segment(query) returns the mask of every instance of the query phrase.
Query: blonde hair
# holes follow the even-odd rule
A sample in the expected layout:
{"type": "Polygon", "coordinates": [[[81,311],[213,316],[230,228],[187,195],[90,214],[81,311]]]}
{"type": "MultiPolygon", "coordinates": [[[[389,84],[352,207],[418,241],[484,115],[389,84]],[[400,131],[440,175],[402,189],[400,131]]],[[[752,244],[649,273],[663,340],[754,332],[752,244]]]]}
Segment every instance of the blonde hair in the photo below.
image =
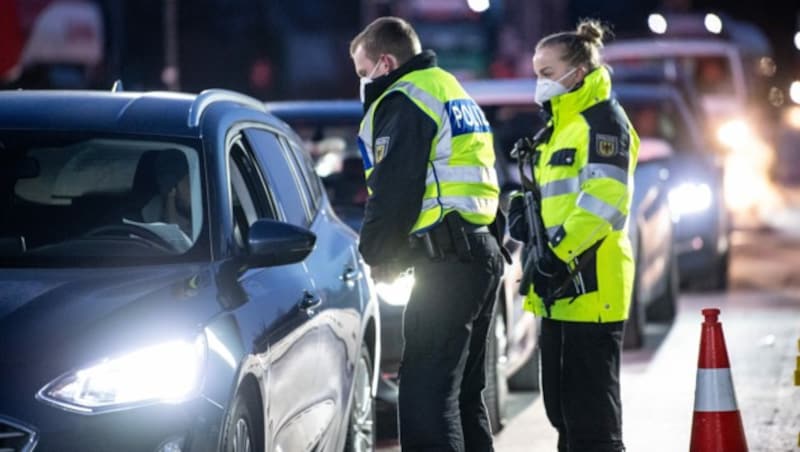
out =
{"type": "Polygon", "coordinates": [[[603,46],[603,41],[606,35],[612,35],[611,30],[597,19],[583,19],[578,24],[576,30],[557,33],[545,37],[538,42],[536,48],[549,47],[559,45],[563,46],[562,60],[575,67],[583,65],[587,70],[591,70],[601,65],[600,50],[603,46]]]}

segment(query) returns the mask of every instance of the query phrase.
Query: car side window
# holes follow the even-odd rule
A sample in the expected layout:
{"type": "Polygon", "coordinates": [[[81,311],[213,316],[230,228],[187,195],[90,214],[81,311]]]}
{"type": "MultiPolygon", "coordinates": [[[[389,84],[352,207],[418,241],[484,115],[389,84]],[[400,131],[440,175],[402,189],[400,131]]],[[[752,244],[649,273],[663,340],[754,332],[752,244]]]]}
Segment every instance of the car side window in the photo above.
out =
{"type": "Polygon", "coordinates": [[[231,185],[232,213],[234,228],[234,237],[239,247],[244,247],[245,241],[251,225],[260,218],[278,218],[269,196],[265,191],[263,182],[256,165],[252,160],[247,149],[241,139],[236,139],[232,145],[229,156],[230,180],[231,185]]]}
{"type": "Polygon", "coordinates": [[[286,140],[286,143],[292,151],[290,152],[301,171],[309,193],[312,205],[315,209],[319,209],[322,199],[323,187],[322,182],[314,169],[314,165],[307,151],[293,140],[286,140]]]}
{"type": "Polygon", "coordinates": [[[276,135],[269,131],[251,128],[244,131],[247,140],[251,144],[258,161],[265,170],[270,188],[274,193],[285,215],[285,220],[289,223],[304,227],[308,227],[311,216],[310,198],[304,193],[306,189],[302,180],[303,177],[293,160],[276,135]]]}

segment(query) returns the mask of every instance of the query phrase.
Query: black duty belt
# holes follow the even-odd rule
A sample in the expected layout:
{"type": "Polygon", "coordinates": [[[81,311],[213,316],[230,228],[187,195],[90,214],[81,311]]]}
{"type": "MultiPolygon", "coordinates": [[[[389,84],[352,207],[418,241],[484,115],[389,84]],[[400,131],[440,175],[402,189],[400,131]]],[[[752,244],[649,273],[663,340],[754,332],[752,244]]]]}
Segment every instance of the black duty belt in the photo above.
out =
{"type": "Polygon", "coordinates": [[[461,261],[468,262],[472,260],[471,244],[468,236],[474,234],[491,233],[487,225],[475,225],[464,220],[456,213],[450,213],[438,224],[424,232],[411,235],[409,241],[411,248],[423,250],[429,258],[435,261],[442,260],[448,255],[456,254],[461,261]]]}

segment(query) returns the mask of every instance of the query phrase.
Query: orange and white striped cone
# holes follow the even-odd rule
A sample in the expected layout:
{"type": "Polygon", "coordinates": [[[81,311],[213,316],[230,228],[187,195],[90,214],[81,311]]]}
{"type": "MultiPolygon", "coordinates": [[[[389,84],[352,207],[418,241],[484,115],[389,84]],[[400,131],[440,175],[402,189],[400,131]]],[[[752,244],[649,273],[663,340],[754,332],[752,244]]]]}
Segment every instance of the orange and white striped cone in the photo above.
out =
{"type": "Polygon", "coordinates": [[[738,409],[730,369],[730,365],[721,324],[718,320],[720,309],[702,309],[705,320],[702,325],[702,329],[695,394],[695,403],[693,419],[690,452],[747,452],[747,445],[740,413],[738,409]]]}

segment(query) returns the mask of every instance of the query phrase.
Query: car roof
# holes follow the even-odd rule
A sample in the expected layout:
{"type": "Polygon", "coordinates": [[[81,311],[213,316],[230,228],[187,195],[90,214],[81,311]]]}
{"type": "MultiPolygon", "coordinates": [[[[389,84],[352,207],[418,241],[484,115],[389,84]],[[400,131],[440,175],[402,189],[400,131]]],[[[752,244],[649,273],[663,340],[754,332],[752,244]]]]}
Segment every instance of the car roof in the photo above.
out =
{"type": "Polygon", "coordinates": [[[201,118],[204,112],[213,105],[224,102],[264,113],[263,103],[238,93],[222,90],[206,90],[198,95],[172,92],[137,92],[36,90],[28,91],[0,91],[0,129],[32,129],[85,131],[115,133],[201,137],[201,118]]]}
{"type": "Polygon", "coordinates": [[[607,60],[626,58],[646,58],[670,56],[721,55],[728,55],[739,51],[735,44],[718,39],[706,38],[702,39],[662,38],[647,38],[645,39],[629,39],[615,41],[606,45],[602,51],[603,58],[607,60]]]}
{"type": "MultiPolygon", "coordinates": [[[[350,123],[363,117],[363,106],[358,100],[317,100],[272,102],[266,104],[268,111],[289,123],[308,122],[321,122],[327,124],[350,123]]],[[[535,81],[530,78],[512,79],[473,80],[462,82],[463,87],[478,104],[484,107],[497,106],[534,106],[535,81]]],[[[614,96],[624,102],[638,100],[644,101],[649,100],[655,101],[673,99],[679,102],[683,101],[677,88],[668,84],[630,83],[614,83],[613,88],[614,96]]]]}

